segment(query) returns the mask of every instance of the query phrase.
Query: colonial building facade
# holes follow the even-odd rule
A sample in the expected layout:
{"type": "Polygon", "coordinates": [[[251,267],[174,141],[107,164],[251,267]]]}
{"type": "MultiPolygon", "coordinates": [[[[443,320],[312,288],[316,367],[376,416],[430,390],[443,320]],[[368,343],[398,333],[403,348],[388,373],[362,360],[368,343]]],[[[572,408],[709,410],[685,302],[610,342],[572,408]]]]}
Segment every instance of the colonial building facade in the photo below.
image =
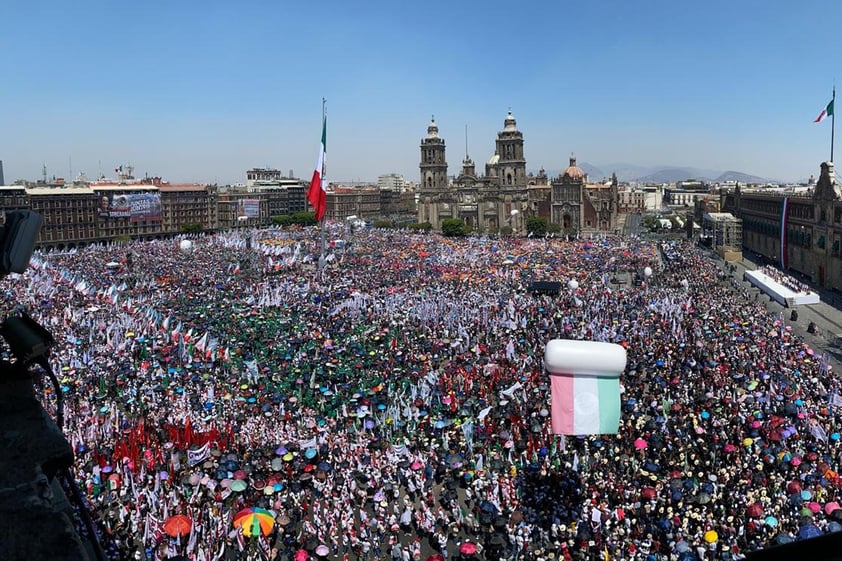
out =
{"type": "Polygon", "coordinates": [[[440,229],[444,220],[453,218],[462,220],[472,229],[484,232],[494,232],[505,226],[510,226],[514,231],[523,230],[524,215],[530,210],[523,133],[518,130],[515,118],[510,111],[505,118],[503,130],[498,133],[494,153],[485,165],[485,174],[478,177],[473,160],[466,154],[460,175],[451,184],[448,178],[445,141],[439,135],[438,126],[434,120],[428,125],[427,136],[421,141],[420,184],[418,190],[418,221],[431,223],[435,229],[440,229]]]}
{"type": "Polygon", "coordinates": [[[742,219],[743,238],[742,242],[744,247],[763,256],[767,261],[784,269],[802,273],[823,288],[842,290],[842,190],[836,182],[832,162],[823,162],[820,177],[814,189],[804,194],[767,193],[760,191],[744,191],[738,185],[734,190],[722,194],[722,211],[729,212],[742,219]]]}
{"type": "Polygon", "coordinates": [[[543,169],[536,175],[527,174],[524,150],[524,137],[510,111],[505,118],[503,130],[497,134],[494,153],[485,165],[485,175],[478,175],[473,160],[466,154],[460,174],[450,181],[448,177],[445,142],[434,119],[428,125],[426,137],[421,141],[420,184],[418,190],[418,222],[428,222],[436,229],[441,229],[442,222],[447,219],[460,219],[476,232],[496,232],[505,227],[510,227],[515,234],[526,234],[526,220],[532,217],[541,217],[560,226],[565,233],[595,232],[612,232],[617,228],[619,203],[616,176],[610,185],[587,185],[587,175],[576,165],[575,157],[571,157],[569,166],[556,179],[550,180],[543,169]]]}

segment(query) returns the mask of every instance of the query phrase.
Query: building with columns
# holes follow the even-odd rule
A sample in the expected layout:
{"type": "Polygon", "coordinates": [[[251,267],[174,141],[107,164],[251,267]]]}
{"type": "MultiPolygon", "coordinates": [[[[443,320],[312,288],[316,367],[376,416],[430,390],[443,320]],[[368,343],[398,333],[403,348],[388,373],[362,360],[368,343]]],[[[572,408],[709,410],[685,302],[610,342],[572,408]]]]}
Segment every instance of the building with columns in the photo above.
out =
{"type": "Polygon", "coordinates": [[[510,110],[505,119],[503,130],[498,133],[493,154],[485,165],[485,175],[477,175],[475,164],[467,153],[463,159],[461,173],[450,183],[447,173],[446,146],[434,118],[427,127],[427,135],[421,142],[420,183],[417,190],[418,208],[418,221],[431,223],[434,229],[440,229],[444,220],[453,218],[463,220],[471,229],[481,232],[495,232],[506,226],[517,232],[524,229],[524,220],[532,210],[527,189],[529,180],[527,176],[523,133],[518,130],[516,121],[510,110]]]}

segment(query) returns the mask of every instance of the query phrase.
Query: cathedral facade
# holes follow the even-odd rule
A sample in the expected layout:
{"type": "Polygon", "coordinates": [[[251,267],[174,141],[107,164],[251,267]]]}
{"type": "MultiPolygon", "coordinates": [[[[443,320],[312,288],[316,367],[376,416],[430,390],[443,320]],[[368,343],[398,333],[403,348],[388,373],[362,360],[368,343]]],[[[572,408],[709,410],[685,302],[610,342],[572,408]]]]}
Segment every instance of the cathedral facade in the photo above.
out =
{"type": "Polygon", "coordinates": [[[463,160],[461,172],[451,183],[447,175],[446,147],[434,118],[427,127],[427,135],[421,142],[420,184],[418,190],[418,221],[431,223],[433,228],[440,231],[443,220],[454,218],[463,220],[472,230],[483,232],[495,232],[508,225],[516,233],[525,229],[524,221],[530,210],[527,189],[529,180],[527,176],[523,134],[518,130],[515,118],[510,111],[505,118],[503,130],[498,133],[494,153],[485,165],[485,175],[477,175],[475,164],[467,154],[463,160]]]}
{"type": "Polygon", "coordinates": [[[523,133],[518,130],[515,119],[510,110],[504,121],[504,127],[497,135],[494,153],[485,165],[484,175],[478,175],[473,161],[466,153],[460,174],[451,180],[448,174],[445,142],[434,119],[428,125],[426,137],[421,140],[420,184],[418,190],[417,222],[430,224],[439,231],[445,219],[461,219],[473,232],[494,233],[508,226],[517,235],[525,235],[527,218],[540,217],[560,226],[563,233],[612,232],[617,228],[619,201],[616,176],[609,184],[587,185],[587,175],[576,164],[575,156],[570,158],[570,165],[554,179],[550,180],[543,169],[537,175],[527,174],[523,133]]]}

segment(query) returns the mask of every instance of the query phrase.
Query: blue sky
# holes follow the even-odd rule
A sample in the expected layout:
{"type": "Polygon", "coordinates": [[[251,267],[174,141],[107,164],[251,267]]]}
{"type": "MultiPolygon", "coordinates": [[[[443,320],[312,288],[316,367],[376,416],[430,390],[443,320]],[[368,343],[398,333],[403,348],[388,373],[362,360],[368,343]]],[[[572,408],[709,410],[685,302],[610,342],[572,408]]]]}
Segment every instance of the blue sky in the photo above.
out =
{"type": "Polygon", "coordinates": [[[674,0],[512,1],[282,1],[5,1],[0,9],[0,78],[0,154],[8,181],[39,178],[43,161],[52,177],[85,171],[91,177],[130,161],[138,174],[160,175],[172,181],[244,182],[246,168],[270,165],[309,178],[320,140],[321,97],[328,99],[328,180],[375,180],[378,174],[396,172],[417,181],[420,140],[433,113],[448,147],[449,173],[458,173],[465,150],[464,126],[469,126],[469,154],[479,165],[489,158],[509,107],[524,134],[528,169],[563,169],[570,154],[609,171],[612,164],[667,165],[738,171],[784,180],[799,180],[818,173],[820,162],[829,158],[830,122],[811,123],[831,97],[842,40],[835,27],[842,4],[835,0],[794,3],[772,0],[682,2],[674,0]]]}

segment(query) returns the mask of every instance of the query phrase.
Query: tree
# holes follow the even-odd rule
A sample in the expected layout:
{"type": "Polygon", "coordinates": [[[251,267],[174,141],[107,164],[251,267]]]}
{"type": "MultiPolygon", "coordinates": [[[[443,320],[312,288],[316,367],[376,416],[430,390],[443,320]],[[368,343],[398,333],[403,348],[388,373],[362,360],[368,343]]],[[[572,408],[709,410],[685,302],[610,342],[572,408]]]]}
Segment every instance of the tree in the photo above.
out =
{"type": "Polygon", "coordinates": [[[386,219],[376,219],[372,221],[372,227],[380,229],[389,229],[394,227],[393,221],[386,219]]]}
{"type": "Polygon", "coordinates": [[[425,222],[421,223],[412,223],[407,225],[407,228],[413,230],[419,230],[428,231],[432,230],[432,224],[429,222],[425,222]]]}
{"type": "Polygon", "coordinates": [[[467,235],[469,230],[467,225],[460,219],[451,218],[453,219],[446,219],[442,221],[442,234],[446,237],[459,237],[467,235]]]}
{"type": "Polygon", "coordinates": [[[311,211],[301,211],[294,213],[291,217],[292,223],[304,226],[314,225],[318,222],[315,217],[315,213],[311,211]]]}
{"type": "Polygon", "coordinates": [[[203,229],[202,224],[193,222],[194,223],[186,223],[182,225],[182,231],[185,233],[200,233],[203,229]]]}
{"type": "Polygon", "coordinates": [[[549,223],[547,226],[547,232],[550,233],[554,233],[558,234],[562,231],[562,227],[560,224],[554,223],[549,223]]]}
{"type": "Polygon", "coordinates": [[[547,233],[548,229],[548,222],[545,218],[541,217],[532,217],[527,219],[526,223],[526,227],[527,233],[531,233],[533,236],[538,237],[543,236],[547,233]]]}

